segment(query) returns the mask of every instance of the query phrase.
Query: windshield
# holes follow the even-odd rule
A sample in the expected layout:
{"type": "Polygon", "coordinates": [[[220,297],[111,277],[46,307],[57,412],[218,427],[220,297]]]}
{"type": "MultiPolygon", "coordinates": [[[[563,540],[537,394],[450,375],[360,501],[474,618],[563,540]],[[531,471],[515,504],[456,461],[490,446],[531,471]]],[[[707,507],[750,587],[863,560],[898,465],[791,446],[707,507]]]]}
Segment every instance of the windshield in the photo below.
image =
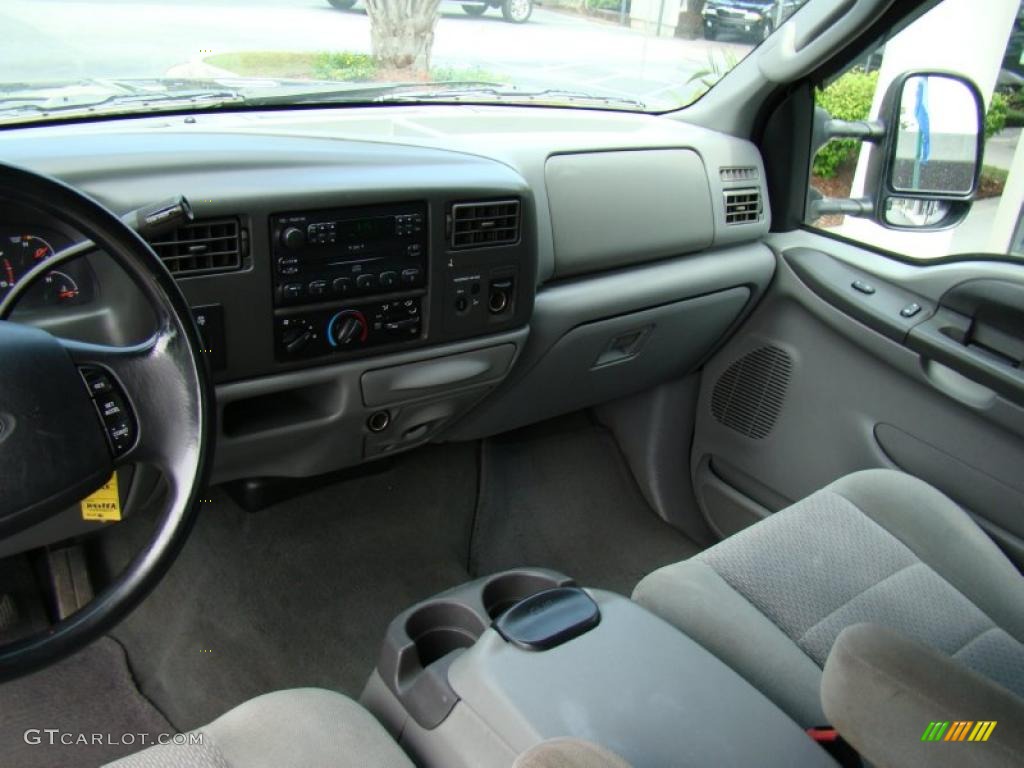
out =
{"type": "Polygon", "coordinates": [[[5,0],[0,6],[4,42],[0,49],[0,125],[97,115],[267,105],[408,102],[520,103],[661,112],[686,106],[699,98],[801,5],[803,0],[548,0],[314,0],[5,0]]]}

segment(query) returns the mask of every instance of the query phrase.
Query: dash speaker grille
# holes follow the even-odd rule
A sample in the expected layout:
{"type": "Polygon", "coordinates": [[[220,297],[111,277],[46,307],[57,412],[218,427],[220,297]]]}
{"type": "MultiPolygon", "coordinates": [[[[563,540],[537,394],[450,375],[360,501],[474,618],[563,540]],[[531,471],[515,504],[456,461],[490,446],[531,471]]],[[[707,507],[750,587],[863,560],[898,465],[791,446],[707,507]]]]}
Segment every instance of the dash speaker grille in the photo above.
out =
{"type": "Polygon", "coordinates": [[[783,349],[773,346],[765,346],[749,353],[732,363],[717,380],[712,393],[711,409],[716,420],[725,426],[751,438],[762,439],[769,435],[773,428],[784,401],[792,372],[792,359],[783,349]]]}

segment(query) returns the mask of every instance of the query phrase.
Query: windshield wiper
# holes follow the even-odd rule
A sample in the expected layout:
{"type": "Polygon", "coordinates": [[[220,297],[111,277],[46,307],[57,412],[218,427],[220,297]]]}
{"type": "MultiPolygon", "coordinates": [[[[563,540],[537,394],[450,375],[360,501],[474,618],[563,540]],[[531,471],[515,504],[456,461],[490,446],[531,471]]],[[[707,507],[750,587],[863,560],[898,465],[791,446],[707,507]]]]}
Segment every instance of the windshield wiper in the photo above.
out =
{"type": "Polygon", "coordinates": [[[440,81],[432,83],[412,82],[377,83],[369,85],[361,82],[346,83],[342,82],[326,81],[318,82],[314,88],[310,88],[308,83],[303,83],[299,89],[283,86],[271,89],[269,93],[260,94],[248,93],[246,100],[246,104],[256,106],[305,105],[326,104],[340,102],[380,102],[390,95],[405,92],[432,92],[436,89],[441,90],[483,89],[500,88],[501,84],[484,81],[440,81]]]}
{"type": "Polygon", "coordinates": [[[441,81],[432,83],[407,82],[366,85],[353,84],[345,87],[328,86],[297,91],[276,88],[272,94],[247,96],[246,105],[279,105],[298,104],[309,105],[345,102],[392,103],[412,103],[424,101],[481,102],[479,101],[512,103],[535,102],[550,104],[562,104],[566,103],[614,106],[636,110],[646,110],[645,104],[634,99],[612,95],[602,95],[564,89],[523,90],[505,84],[486,81],[441,81]]]}
{"type": "Polygon", "coordinates": [[[445,101],[477,101],[484,99],[514,103],[531,102],[550,104],[569,103],[623,107],[641,111],[646,110],[646,105],[641,101],[627,97],[555,88],[524,90],[506,86],[491,86],[485,87],[459,88],[444,90],[426,90],[419,92],[407,92],[395,94],[384,94],[380,100],[393,101],[417,101],[422,100],[445,101]]]}
{"type": "Polygon", "coordinates": [[[218,106],[230,103],[242,103],[246,100],[239,90],[220,86],[215,89],[191,85],[173,90],[162,91],[123,81],[87,81],[73,85],[84,87],[99,87],[109,89],[106,93],[81,93],[57,91],[49,94],[12,90],[0,91],[0,122],[24,119],[27,114],[41,118],[114,113],[135,110],[138,106],[146,107],[148,111],[179,109],[184,105],[218,106]]]}

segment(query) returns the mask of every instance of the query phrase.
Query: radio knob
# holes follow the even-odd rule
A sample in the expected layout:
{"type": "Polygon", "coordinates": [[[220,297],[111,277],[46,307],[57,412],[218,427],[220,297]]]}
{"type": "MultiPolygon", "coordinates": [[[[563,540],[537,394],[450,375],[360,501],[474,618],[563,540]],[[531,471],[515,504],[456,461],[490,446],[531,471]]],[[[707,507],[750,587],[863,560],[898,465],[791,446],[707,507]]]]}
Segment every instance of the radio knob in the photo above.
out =
{"type": "Polygon", "coordinates": [[[287,227],[281,234],[280,239],[282,243],[286,248],[293,250],[302,247],[305,243],[305,233],[300,229],[296,227],[287,227]]]}

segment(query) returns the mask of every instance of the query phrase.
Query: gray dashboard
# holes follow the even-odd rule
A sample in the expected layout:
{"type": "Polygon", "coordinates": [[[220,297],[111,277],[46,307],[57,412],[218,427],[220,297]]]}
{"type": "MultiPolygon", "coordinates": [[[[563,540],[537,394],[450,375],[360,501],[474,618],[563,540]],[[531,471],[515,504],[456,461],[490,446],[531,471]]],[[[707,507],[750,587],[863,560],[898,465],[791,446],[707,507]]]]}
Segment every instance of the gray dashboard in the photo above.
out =
{"type": "MultiPolygon", "coordinates": [[[[474,438],[623,395],[686,373],[696,367],[750,310],[772,277],[775,257],[759,242],[770,226],[763,167],[756,148],[744,141],[661,117],[592,111],[495,107],[433,106],[248,113],[149,118],[10,130],[0,133],[0,159],[58,177],[86,191],[118,213],[173,195],[188,196],[199,220],[236,219],[246,241],[236,268],[182,277],[178,282],[192,307],[217,307],[215,378],[219,420],[213,481],[272,475],[306,476],[347,466],[443,437],[474,438]],[[336,222],[344,229],[345,211],[407,205],[424,214],[425,273],[421,282],[379,284],[371,296],[308,295],[295,307],[282,300],[285,229],[299,229],[308,242],[336,222]],[[409,337],[291,357],[282,351],[282,320],[308,317],[315,334],[343,308],[379,306],[415,302],[419,314],[409,337]],[[514,240],[483,239],[464,249],[453,238],[462,216],[483,218],[490,209],[457,206],[512,203],[518,220],[514,240]],[[511,293],[498,314],[485,306],[495,285],[511,293]]],[[[99,278],[94,305],[75,312],[33,315],[33,321],[69,335],[112,336],[112,329],[144,325],[126,287],[108,274],[102,254],[89,257],[99,278]]]]}

